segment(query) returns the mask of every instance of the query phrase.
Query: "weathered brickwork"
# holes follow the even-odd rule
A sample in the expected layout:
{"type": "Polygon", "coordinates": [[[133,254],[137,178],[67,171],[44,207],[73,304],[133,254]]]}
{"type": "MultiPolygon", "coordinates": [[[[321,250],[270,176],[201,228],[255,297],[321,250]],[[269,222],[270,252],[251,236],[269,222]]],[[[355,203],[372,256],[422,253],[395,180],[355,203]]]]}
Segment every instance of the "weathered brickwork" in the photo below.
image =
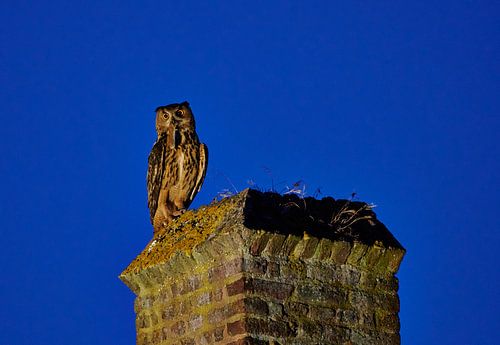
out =
{"type": "Polygon", "coordinates": [[[201,272],[186,272],[185,279],[180,279],[156,286],[150,289],[141,291],[135,302],[137,337],[137,344],[210,344],[218,342],[224,339],[238,340],[238,335],[243,334],[235,323],[240,321],[245,312],[246,308],[243,291],[238,292],[234,288],[243,276],[241,258],[235,258],[209,268],[201,272]]]}
{"type": "MultiPolygon", "coordinates": [[[[275,239],[274,235],[270,237],[262,236],[255,239],[243,261],[245,289],[248,298],[257,298],[261,304],[259,313],[248,319],[248,333],[276,343],[292,344],[399,344],[399,299],[397,294],[398,284],[397,278],[391,273],[373,269],[379,264],[377,260],[368,261],[360,256],[354,245],[345,242],[338,246],[327,240],[314,238],[304,239],[297,238],[275,239]],[[289,252],[289,247],[283,252],[284,246],[273,246],[274,241],[295,243],[295,248],[289,252]],[[261,245],[263,240],[268,243],[260,253],[250,250],[261,245]],[[336,248],[348,249],[348,255],[339,255],[336,248]],[[351,259],[363,265],[347,264],[351,259]]],[[[379,260],[387,260],[383,256],[379,255],[379,260]]]]}
{"type": "MultiPolygon", "coordinates": [[[[163,245],[169,240],[169,236],[155,238],[120,277],[137,295],[135,303],[137,338],[137,345],[237,344],[399,344],[399,307],[397,271],[404,254],[404,248],[381,227],[380,239],[373,229],[368,240],[361,241],[357,238],[315,236],[314,227],[305,232],[268,229],[264,226],[254,227],[248,219],[257,215],[249,210],[262,212],[259,206],[266,195],[248,190],[232,199],[230,207],[225,207],[225,215],[216,218],[218,223],[209,225],[214,229],[210,235],[200,240],[189,239],[193,244],[191,250],[185,250],[186,243],[181,244],[183,251],[172,250],[172,243],[168,243],[169,257],[162,256],[163,245]]],[[[200,220],[211,216],[209,207],[197,212],[207,212],[206,216],[197,214],[197,225],[206,226],[200,220]]],[[[188,222],[190,218],[183,216],[175,222],[188,222]]]]}

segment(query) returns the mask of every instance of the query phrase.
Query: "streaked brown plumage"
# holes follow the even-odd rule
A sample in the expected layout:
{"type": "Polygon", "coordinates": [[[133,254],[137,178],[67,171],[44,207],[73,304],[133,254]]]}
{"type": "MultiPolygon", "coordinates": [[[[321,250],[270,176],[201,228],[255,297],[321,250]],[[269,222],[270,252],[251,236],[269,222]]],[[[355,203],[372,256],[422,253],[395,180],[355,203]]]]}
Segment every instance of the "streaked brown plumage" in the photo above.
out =
{"type": "Polygon", "coordinates": [[[206,173],[208,158],[208,151],[206,145],[200,143],[195,128],[194,117],[187,101],[182,103],[158,107],[156,111],[156,122],[157,140],[153,147],[148,159],[147,187],[148,193],[148,204],[150,211],[150,215],[155,234],[162,228],[166,226],[171,220],[180,215],[187,209],[200,189],[206,173]]]}

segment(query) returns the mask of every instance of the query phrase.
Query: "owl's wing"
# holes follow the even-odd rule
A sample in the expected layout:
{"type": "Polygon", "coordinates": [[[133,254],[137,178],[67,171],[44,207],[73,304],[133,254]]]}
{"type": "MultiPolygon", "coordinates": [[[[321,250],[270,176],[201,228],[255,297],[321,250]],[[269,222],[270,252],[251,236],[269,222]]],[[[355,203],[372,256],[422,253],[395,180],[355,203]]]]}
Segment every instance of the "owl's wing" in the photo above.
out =
{"type": "Polygon", "coordinates": [[[155,143],[148,158],[147,186],[148,198],[148,205],[150,212],[151,223],[152,222],[158,206],[158,201],[163,179],[165,171],[166,145],[166,138],[164,135],[155,143]]]}
{"type": "Polygon", "coordinates": [[[198,174],[196,180],[195,186],[191,193],[189,197],[189,201],[191,202],[194,198],[196,194],[200,191],[202,185],[206,174],[208,162],[208,149],[206,145],[202,143],[200,145],[199,152],[200,156],[199,161],[198,174]]]}

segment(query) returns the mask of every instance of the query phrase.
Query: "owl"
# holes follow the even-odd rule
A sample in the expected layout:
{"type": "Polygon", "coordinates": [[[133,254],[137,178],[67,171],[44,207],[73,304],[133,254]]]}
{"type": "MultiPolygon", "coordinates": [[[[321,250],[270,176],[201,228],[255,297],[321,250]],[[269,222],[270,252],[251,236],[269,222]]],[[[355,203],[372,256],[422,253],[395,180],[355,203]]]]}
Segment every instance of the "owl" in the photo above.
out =
{"type": "Polygon", "coordinates": [[[152,149],[148,159],[147,186],[150,215],[155,234],[175,218],[185,212],[202,186],[207,169],[208,151],[207,146],[200,142],[195,129],[195,120],[188,102],[161,106],[156,109],[156,125],[157,139],[152,149]]]}

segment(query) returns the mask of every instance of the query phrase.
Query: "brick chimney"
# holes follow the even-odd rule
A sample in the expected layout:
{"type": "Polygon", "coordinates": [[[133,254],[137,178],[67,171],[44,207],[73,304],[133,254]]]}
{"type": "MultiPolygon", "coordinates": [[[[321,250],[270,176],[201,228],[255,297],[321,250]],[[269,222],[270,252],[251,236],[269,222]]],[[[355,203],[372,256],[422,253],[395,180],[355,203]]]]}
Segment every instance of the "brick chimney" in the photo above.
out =
{"type": "Polygon", "coordinates": [[[326,198],[320,200],[246,190],[238,195],[184,214],[151,240],[141,254],[139,254],[119,277],[137,296],[135,303],[137,338],[137,345],[251,344],[400,344],[398,282],[395,274],[406,251],[364,203],[326,198]]]}

